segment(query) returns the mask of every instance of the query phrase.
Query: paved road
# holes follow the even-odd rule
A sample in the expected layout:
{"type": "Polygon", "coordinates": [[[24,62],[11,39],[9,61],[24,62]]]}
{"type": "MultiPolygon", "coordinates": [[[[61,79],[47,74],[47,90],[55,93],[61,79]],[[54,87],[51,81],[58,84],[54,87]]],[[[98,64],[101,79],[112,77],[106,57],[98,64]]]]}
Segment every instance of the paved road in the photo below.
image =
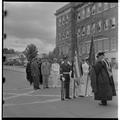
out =
{"type": "Polygon", "coordinates": [[[26,76],[24,70],[23,72],[21,67],[19,71],[17,68],[17,71],[4,69],[4,75],[6,78],[6,82],[3,87],[3,95],[6,102],[5,103],[3,106],[3,117],[50,117],[57,117],[77,118],[117,118],[118,110],[118,101],[117,96],[112,98],[114,99],[113,100],[108,102],[108,106],[107,107],[99,106],[98,103],[100,101],[94,101],[93,97],[78,98],[70,100],[62,101],[60,99],[60,88],[55,88],[43,89],[36,91],[34,91],[25,78],[26,76]]]}

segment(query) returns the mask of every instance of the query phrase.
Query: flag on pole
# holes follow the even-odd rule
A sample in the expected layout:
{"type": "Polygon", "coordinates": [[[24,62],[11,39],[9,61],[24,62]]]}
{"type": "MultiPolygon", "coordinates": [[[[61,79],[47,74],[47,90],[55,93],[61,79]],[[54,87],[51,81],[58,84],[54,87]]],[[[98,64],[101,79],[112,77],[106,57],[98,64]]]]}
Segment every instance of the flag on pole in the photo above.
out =
{"type": "Polygon", "coordinates": [[[89,60],[88,58],[90,66],[93,66],[95,63],[95,54],[94,41],[93,37],[92,35],[91,42],[91,43],[89,55],[89,60]]]}

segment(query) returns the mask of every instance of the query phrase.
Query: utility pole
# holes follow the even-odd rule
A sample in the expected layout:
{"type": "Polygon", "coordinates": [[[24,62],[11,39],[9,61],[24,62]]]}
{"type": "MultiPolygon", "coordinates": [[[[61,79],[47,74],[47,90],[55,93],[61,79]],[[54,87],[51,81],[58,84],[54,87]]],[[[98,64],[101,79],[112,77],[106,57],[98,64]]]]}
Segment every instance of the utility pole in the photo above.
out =
{"type": "Polygon", "coordinates": [[[75,28],[76,22],[75,17],[76,19],[75,11],[75,7],[74,9],[75,5],[74,4],[76,3],[72,2],[71,3],[72,8],[71,11],[71,29],[72,27],[71,32],[71,49],[72,47],[71,52],[71,59],[73,63],[75,54],[76,46],[76,42],[77,42],[75,29],[76,27],[75,28]]]}

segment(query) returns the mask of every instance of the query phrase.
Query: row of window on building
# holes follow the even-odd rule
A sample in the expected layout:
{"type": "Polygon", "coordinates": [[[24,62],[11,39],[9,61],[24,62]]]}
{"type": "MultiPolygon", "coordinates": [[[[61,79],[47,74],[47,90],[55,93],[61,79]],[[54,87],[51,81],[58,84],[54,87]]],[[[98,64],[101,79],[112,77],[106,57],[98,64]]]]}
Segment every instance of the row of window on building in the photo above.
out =
{"type": "Polygon", "coordinates": [[[59,52],[60,56],[61,54],[68,55],[70,51],[69,52],[70,46],[63,46],[59,48],[59,49],[60,54],[59,52]]]}
{"type": "Polygon", "coordinates": [[[70,31],[68,30],[66,31],[65,31],[62,33],[58,33],[58,41],[62,40],[67,39],[70,37],[70,31]]]}
{"type": "MultiPolygon", "coordinates": [[[[89,6],[85,8],[84,6],[84,8],[79,10],[77,13],[77,21],[83,20],[84,19],[90,16],[90,15],[94,15],[101,12],[110,9],[108,8],[112,8],[115,7],[117,3],[95,3],[91,6],[89,6]]],[[[70,18],[70,14],[68,13],[64,15],[59,17],[57,23],[59,27],[63,25],[65,25],[69,23],[70,18]]]]}
{"type": "Polygon", "coordinates": [[[70,14],[68,13],[64,15],[59,18],[57,23],[59,28],[60,26],[64,25],[67,25],[69,23],[70,19],[70,14]]]}
{"type": "Polygon", "coordinates": [[[111,8],[115,7],[117,4],[118,3],[105,3],[107,2],[103,3],[97,2],[99,3],[94,3],[92,6],[90,5],[81,9],[77,12],[77,21],[79,21],[91,16],[92,15],[94,15],[102,12],[111,8]]]}
{"type": "MultiPolygon", "coordinates": [[[[106,20],[102,22],[101,20],[97,23],[93,23],[92,25],[88,25],[85,27],[86,26],[82,26],[82,27],[77,29],[77,37],[79,37],[87,35],[93,34],[97,32],[101,32],[102,30],[106,30],[115,28],[116,24],[116,18],[114,17],[110,19],[106,19],[106,20]]],[[[68,30],[66,31],[62,32],[64,33],[59,33],[58,36],[58,41],[62,40],[67,39],[70,37],[70,31],[68,30]]]]}
{"type": "MultiPolygon", "coordinates": [[[[112,51],[116,51],[117,49],[117,42],[115,38],[110,39],[112,40],[106,39],[98,40],[94,41],[95,53],[100,52],[98,51],[103,51],[107,52],[112,51]]],[[[90,50],[90,44],[91,44],[89,41],[88,43],[84,43],[80,45],[82,47],[79,47],[79,55],[84,54],[89,54],[90,50]]]]}
{"type": "Polygon", "coordinates": [[[102,30],[106,30],[110,29],[115,28],[116,24],[116,18],[114,17],[110,18],[112,19],[107,19],[103,21],[101,20],[97,22],[99,23],[94,23],[90,25],[88,25],[85,27],[86,26],[81,26],[81,28],[78,28],[77,31],[77,37],[88,35],[92,33],[93,34],[97,32],[101,32],[102,30]]]}

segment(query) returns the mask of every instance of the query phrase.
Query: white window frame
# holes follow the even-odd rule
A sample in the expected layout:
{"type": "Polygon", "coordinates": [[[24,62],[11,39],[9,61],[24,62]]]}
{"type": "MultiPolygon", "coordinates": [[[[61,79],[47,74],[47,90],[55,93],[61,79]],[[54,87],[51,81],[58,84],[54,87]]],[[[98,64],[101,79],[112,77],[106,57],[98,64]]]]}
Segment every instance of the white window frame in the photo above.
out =
{"type": "Polygon", "coordinates": [[[79,32],[81,32],[80,29],[81,28],[78,28],[77,33],[77,37],[81,37],[80,36],[81,33],[79,32]]]}
{"type": "Polygon", "coordinates": [[[106,19],[104,25],[104,30],[108,30],[109,26],[109,19],[106,19]]]}
{"type": "Polygon", "coordinates": [[[98,23],[98,27],[101,29],[97,31],[100,32],[102,31],[102,21],[99,21],[98,23]]]}
{"type": "Polygon", "coordinates": [[[62,19],[62,25],[65,25],[65,16],[63,16],[62,19]]]}
{"type": "Polygon", "coordinates": [[[100,2],[97,4],[98,8],[97,12],[99,13],[103,11],[99,9],[103,8],[102,7],[102,3],[100,2]]]}
{"type": "Polygon", "coordinates": [[[94,4],[91,9],[92,16],[93,15],[97,14],[96,13],[96,5],[94,4]],[[93,12],[94,10],[94,14],[93,12]]]}
{"type": "Polygon", "coordinates": [[[110,3],[105,2],[104,5],[104,10],[108,10],[109,4],[110,3]]]}
{"type": "Polygon", "coordinates": [[[82,14],[81,18],[82,16],[82,19],[85,19],[85,9],[83,7],[81,15],[82,14]]]}
{"type": "Polygon", "coordinates": [[[86,30],[84,25],[82,28],[82,36],[85,36],[85,30],[86,30]],[[84,31],[84,35],[83,33],[84,31]]]}
{"type": "Polygon", "coordinates": [[[90,15],[90,7],[87,7],[86,10],[86,17],[89,17],[90,15]]]}
{"type": "Polygon", "coordinates": [[[77,15],[77,21],[80,21],[81,19],[81,15],[80,10],[77,15]],[[79,19],[79,17],[80,17],[80,18],[79,19]]]}
{"type": "Polygon", "coordinates": [[[66,31],[66,38],[69,38],[69,31],[66,31]]]}
{"type": "Polygon", "coordinates": [[[111,19],[111,27],[112,29],[115,28],[116,24],[116,19],[117,18],[113,17],[111,19]],[[112,28],[112,26],[114,22],[114,26],[112,28]]]}
{"type": "Polygon", "coordinates": [[[91,32],[94,34],[96,31],[96,24],[94,22],[92,25],[91,31],[92,30],[91,32]]]}
{"type": "Polygon", "coordinates": [[[91,34],[90,33],[90,25],[87,25],[87,35],[91,34]]]}

